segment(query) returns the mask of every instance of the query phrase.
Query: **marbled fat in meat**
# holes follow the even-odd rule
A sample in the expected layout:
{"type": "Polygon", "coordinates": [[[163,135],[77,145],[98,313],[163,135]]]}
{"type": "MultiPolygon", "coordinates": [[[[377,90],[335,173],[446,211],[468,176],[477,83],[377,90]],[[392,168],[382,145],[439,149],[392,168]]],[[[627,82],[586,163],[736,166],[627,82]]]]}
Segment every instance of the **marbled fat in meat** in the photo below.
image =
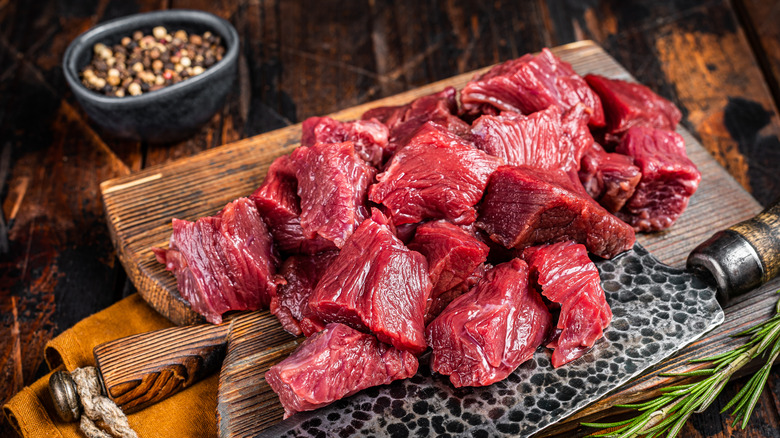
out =
{"type": "Polygon", "coordinates": [[[515,259],[489,270],[472,290],[454,300],[426,329],[426,339],[432,350],[431,367],[433,371],[447,375],[454,386],[485,386],[504,379],[521,364],[532,357],[533,353],[546,337],[551,326],[551,317],[539,294],[528,286],[528,267],[522,260],[515,259]]]}

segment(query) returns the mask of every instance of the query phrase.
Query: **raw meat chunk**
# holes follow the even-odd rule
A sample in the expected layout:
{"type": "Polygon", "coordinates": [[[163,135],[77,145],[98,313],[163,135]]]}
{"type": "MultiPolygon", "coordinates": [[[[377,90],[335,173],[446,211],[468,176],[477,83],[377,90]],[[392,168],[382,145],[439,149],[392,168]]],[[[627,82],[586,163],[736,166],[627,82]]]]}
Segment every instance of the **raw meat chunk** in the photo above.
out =
{"type": "Polygon", "coordinates": [[[559,169],[569,172],[578,170],[584,146],[590,147],[593,141],[587,126],[587,115],[582,119],[582,105],[578,104],[567,116],[567,128],[574,132],[565,132],[560,109],[556,106],[551,106],[546,109],[526,116],[510,111],[503,111],[499,116],[483,115],[472,124],[471,137],[477,147],[489,154],[503,159],[507,164],[518,165],[524,164],[543,169],[559,169]],[[575,148],[575,139],[579,147],[575,148]],[[580,120],[585,122],[580,126],[580,120]]]}
{"type": "Polygon", "coordinates": [[[317,143],[341,143],[347,141],[352,141],[356,151],[361,158],[373,166],[381,165],[388,144],[389,134],[387,126],[375,119],[361,120],[346,122],[340,122],[329,117],[312,117],[305,120],[302,124],[302,133],[301,146],[312,146],[317,143]]]}
{"type": "Polygon", "coordinates": [[[368,185],[372,183],[375,175],[375,169],[364,162],[357,156],[352,141],[341,143],[318,143],[313,146],[297,148],[291,155],[291,163],[294,168],[298,185],[297,190],[301,205],[300,224],[305,238],[312,239],[319,236],[334,243],[336,247],[341,248],[346,240],[368,215],[366,204],[366,192],[368,185]]]}
{"type": "Polygon", "coordinates": [[[582,159],[579,174],[580,181],[588,194],[607,210],[611,213],[615,213],[620,210],[633,193],[642,176],[638,167],[634,165],[631,157],[616,153],[608,153],[597,143],[593,143],[592,147],[585,154],[582,159]]]}
{"type": "Polygon", "coordinates": [[[606,211],[587,195],[582,186],[573,182],[563,171],[549,170],[540,170],[527,166],[502,166],[493,173],[484,196],[477,225],[488,233],[492,239],[508,248],[520,249],[538,244],[567,240],[574,240],[585,245],[591,253],[604,258],[610,258],[632,247],[636,238],[632,228],[606,211]]]}
{"type": "Polygon", "coordinates": [[[282,265],[278,274],[285,280],[277,285],[277,295],[271,299],[270,310],[279,320],[285,330],[296,336],[303,334],[308,336],[322,329],[324,325],[309,307],[309,299],[318,281],[326,269],[338,254],[338,251],[328,251],[312,255],[297,255],[289,257],[282,265]]]}
{"type": "Polygon", "coordinates": [[[233,310],[255,310],[267,307],[276,292],[276,285],[273,278],[278,260],[273,251],[271,237],[253,202],[246,198],[240,198],[228,204],[217,216],[200,218],[195,222],[173,219],[173,230],[168,249],[153,248],[158,261],[166,265],[166,269],[174,273],[180,294],[189,302],[192,309],[213,323],[221,323],[223,313],[233,310]]]}
{"type": "Polygon", "coordinates": [[[580,102],[563,114],[561,119],[562,131],[562,138],[567,141],[571,142],[573,152],[572,155],[575,161],[575,169],[579,169],[579,164],[583,155],[591,148],[594,143],[594,139],[588,126],[590,116],[587,112],[587,108],[580,102]]]}
{"type": "Polygon", "coordinates": [[[683,138],[675,132],[643,127],[635,127],[628,130],[616,151],[631,156],[643,175],[633,195],[618,214],[620,218],[632,225],[636,231],[656,231],[665,229],[671,226],[687,207],[690,198],[696,190],[701,179],[701,174],[693,163],[687,157],[683,138]]]}
{"type": "Polygon", "coordinates": [[[278,395],[285,410],[285,419],[297,412],[313,410],[372,386],[387,384],[395,380],[408,378],[416,373],[418,366],[417,358],[412,354],[381,343],[372,335],[363,333],[342,324],[328,324],[323,330],[307,339],[288,357],[270,368],[265,375],[266,381],[278,395]]]}
{"type": "Polygon", "coordinates": [[[528,266],[518,258],[490,269],[471,291],[455,299],[426,329],[426,339],[432,349],[431,367],[433,371],[449,376],[453,386],[485,386],[504,379],[521,364],[530,358],[546,336],[551,325],[551,317],[539,294],[528,286],[528,266]]]}
{"type": "Polygon", "coordinates": [[[420,253],[409,250],[389,229],[387,219],[375,209],[372,218],[366,219],[348,240],[336,258],[325,271],[309,301],[309,305],[324,322],[340,322],[357,328],[370,330],[383,342],[391,344],[397,348],[417,354],[425,350],[424,329],[424,316],[426,303],[431,289],[426,260],[420,253]]]}
{"type": "Polygon", "coordinates": [[[603,334],[604,330],[610,325],[612,313],[600,283],[600,278],[596,267],[588,257],[586,249],[583,245],[569,241],[527,248],[522,256],[528,262],[532,281],[540,286],[543,295],[552,302],[560,304],[561,311],[557,326],[560,335],[548,347],[554,349],[552,360],[553,366],[557,368],[584,355],[603,334]]]}
{"type": "Polygon", "coordinates": [[[444,221],[436,221],[423,224],[418,227],[414,238],[408,247],[412,250],[420,252],[426,257],[430,279],[433,286],[431,291],[426,314],[427,322],[439,314],[454,298],[468,290],[465,286],[472,275],[487,259],[489,248],[472,234],[459,227],[444,221]]]}
{"type": "Polygon", "coordinates": [[[425,219],[446,219],[456,224],[471,224],[476,218],[475,205],[479,202],[491,173],[501,164],[501,159],[489,155],[435,124],[430,122],[421,128],[404,148],[396,153],[388,163],[385,171],[377,176],[378,183],[369,188],[369,200],[384,205],[389,209],[394,225],[419,222],[425,219]]]}
{"type": "Polygon", "coordinates": [[[309,239],[304,236],[300,223],[300,200],[297,194],[297,182],[294,169],[288,155],[284,155],[277,158],[270,166],[263,184],[249,197],[255,201],[257,207],[273,236],[274,243],[280,252],[290,254],[303,253],[312,254],[322,251],[336,248],[334,243],[319,236],[309,239]]]}
{"type": "Polygon", "coordinates": [[[421,223],[410,223],[391,227],[391,229],[395,229],[394,233],[403,243],[407,245],[413,239],[417,229],[421,223]]]}
{"type": "Polygon", "coordinates": [[[562,61],[545,48],[539,55],[527,54],[520,58],[507,61],[492,68],[487,72],[469,82],[460,94],[464,113],[470,114],[491,113],[493,108],[502,111],[512,111],[524,114],[529,114],[556,105],[564,112],[582,102],[590,115],[589,125],[593,127],[604,126],[604,113],[598,96],[592,91],[583,78],[576,74],[569,64],[562,61]]]}
{"type": "Polygon", "coordinates": [[[457,135],[466,134],[469,129],[469,125],[455,115],[458,111],[457,92],[453,87],[448,87],[440,92],[421,97],[406,105],[375,108],[366,112],[363,116],[364,120],[375,118],[390,128],[389,143],[385,157],[385,161],[399,148],[405,146],[417,130],[427,122],[432,121],[442,126],[447,130],[457,135]]]}
{"type": "Polygon", "coordinates": [[[619,140],[620,136],[633,126],[643,126],[674,131],[682,116],[678,108],[672,103],[656,94],[647,87],[641,84],[603,77],[598,75],[589,74],[584,77],[587,82],[600,98],[605,111],[607,140],[612,141],[619,140]]]}

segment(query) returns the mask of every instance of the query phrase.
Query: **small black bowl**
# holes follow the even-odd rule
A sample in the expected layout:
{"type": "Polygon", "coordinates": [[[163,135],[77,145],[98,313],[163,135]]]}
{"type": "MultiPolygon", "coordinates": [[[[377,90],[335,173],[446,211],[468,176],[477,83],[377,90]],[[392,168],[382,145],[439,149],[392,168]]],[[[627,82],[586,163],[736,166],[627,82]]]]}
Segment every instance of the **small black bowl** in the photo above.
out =
{"type": "Polygon", "coordinates": [[[75,96],[90,118],[107,132],[117,137],[154,142],[168,142],[180,140],[194,133],[221,108],[236,76],[239,43],[238,34],[230,23],[210,13],[192,10],[167,10],[133,15],[105,22],[87,31],[76,38],[66,50],[63,61],[64,74],[75,96]],[[95,43],[104,43],[110,47],[138,29],[148,35],[155,26],[165,26],[171,33],[182,28],[189,33],[203,34],[206,30],[220,36],[226,50],[222,59],[200,74],[173,85],[137,96],[109,97],[86,88],[81,82],[79,74],[91,61],[95,43]]]}

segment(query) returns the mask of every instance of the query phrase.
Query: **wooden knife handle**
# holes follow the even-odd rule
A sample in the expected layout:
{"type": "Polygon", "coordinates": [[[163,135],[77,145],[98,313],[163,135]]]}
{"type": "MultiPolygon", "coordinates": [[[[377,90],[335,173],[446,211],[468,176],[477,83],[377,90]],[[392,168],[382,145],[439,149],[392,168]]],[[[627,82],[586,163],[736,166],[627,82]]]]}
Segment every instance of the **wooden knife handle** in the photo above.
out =
{"type": "Polygon", "coordinates": [[[744,221],[716,234],[693,250],[687,259],[687,266],[691,269],[712,277],[719,289],[719,300],[725,305],[730,298],[746,292],[776,277],[780,272],[780,199],[752,218],[744,221]]]}
{"type": "MultiPolygon", "coordinates": [[[[169,328],[128,337],[99,345],[93,350],[102,387],[103,394],[111,399],[126,413],[135,412],[168,397],[200,380],[219,369],[226,352],[231,320],[218,325],[208,324],[169,328]]],[[[74,400],[75,387],[66,372],[50,379],[50,390],[59,414],[66,422],[78,419],[80,408],[78,397],[74,400]]]]}
{"type": "Polygon", "coordinates": [[[780,199],[753,218],[728,228],[740,235],[752,245],[761,261],[763,269],[762,284],[777,276],[780,272],[780,199]]]}

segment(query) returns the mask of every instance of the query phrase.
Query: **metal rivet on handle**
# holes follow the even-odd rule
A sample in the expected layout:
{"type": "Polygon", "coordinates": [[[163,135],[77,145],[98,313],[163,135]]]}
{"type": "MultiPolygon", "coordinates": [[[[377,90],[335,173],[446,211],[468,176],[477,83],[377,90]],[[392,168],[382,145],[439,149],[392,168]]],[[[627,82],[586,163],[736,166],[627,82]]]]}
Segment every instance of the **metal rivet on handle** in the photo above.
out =
{"type": "Polygon", "coordinates": [[[68,422],[76,421],[80,418],[81,410],[81,405],[80,398],[76,389],[76,385],[70,375],[67,371],[57,371],[50,376],[49,385],[49,391],[58,415],[63,421],[68,422]]]}

